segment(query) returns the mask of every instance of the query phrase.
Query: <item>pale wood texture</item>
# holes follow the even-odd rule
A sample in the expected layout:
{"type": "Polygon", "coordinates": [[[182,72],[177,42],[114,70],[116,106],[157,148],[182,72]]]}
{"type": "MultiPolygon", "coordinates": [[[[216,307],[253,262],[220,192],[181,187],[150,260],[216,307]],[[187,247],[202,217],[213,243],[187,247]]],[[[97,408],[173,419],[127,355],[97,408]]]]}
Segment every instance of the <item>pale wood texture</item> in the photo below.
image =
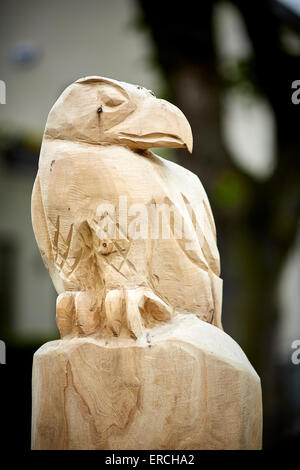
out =
{"type": "MultiPolygon", "coordinates": [[[[45,264],[60,296],[58,300],[57,321],[62,335],[79,334],[74,323],[80,323],[80,330],[101,331],[111,324],[103,307],[107,293],[113,290],[143,288],[157,298],[158,305],[163,301],[173,310],[195,314],[221,328],[221,298],[222,282],[219,276],[220,271],[214,221],[206,194],[197,176],[174,163],[161,158],[144,148],[159,146],[192,148],[192,136],[189,124],[179,109],[165,101],[155,98],[151,92],[140,87],[97,77],[90,77],[74,83],[63,93],[49,114],[40,155],[39,168],[32,196],[32,218],[35,235],[45,264]],[[193,250],[186,250],[186,240],[175,238],[172,226],[168,240],[159,233],[159,239],[134,239],[127,234],[121,233],[117,240],[109,238],[100,239],[97,230],[100,217],[96,216],[99,204],[110,202],[117,208],[119,196],[126,197],[128,209],[132,204],[172,206],[183,220],[195,245],[193,250]],[[198,234],[194,227],[189,207],[193,210],[199,229],[198,234]],[[84,314],[87,306],[93,317],[84,314]],[[73,312],[66,313],[65,305],[73,312]]],[[[137,337],[141,329],[141,318],[131,320],[130,332],[137,337]],[[131,331],[134,324],[139,331],[131,331]]],[[[128,327],[125,314],[122,321],[128,327]]]]}
{"type": "Polygon", "coordinates": [[[139,340],[114,338],[110,340],[87,338],[53,341],[42,346],[35,354],[33,373],[34,386],[32,448],[37,449],[259,449],[261,445],[261,394],[259,378],[238,345],[223,331],[190,315],[181,315],[168,324],[148,330],[148,336],[139,340]]]}
{"type": "Polygon", "coordinates": [[[86,77],[68,86],[49,113],[42,145],[38,172],[32,193],[32,218],[34,231],[41,254],[58,294],[56,316],[62,340],[46,345],[35,354],[33,381],[33,448],[197,448],[258,448],[261,440],[261,403],[259,379],[238,347],[221,329],[222,286],[214,220],[206,194],[197,176],[174,163],[160,158],[148,149],[154,147],[185,147],[192,151],[192,134],[188,121],[179,109],[142,87],[100,77],[86,77]],[[110,225],[100,231],[101,223],[106,219],[110,225]],[[107,205],[114,210],[98,211],[107,205]]]}

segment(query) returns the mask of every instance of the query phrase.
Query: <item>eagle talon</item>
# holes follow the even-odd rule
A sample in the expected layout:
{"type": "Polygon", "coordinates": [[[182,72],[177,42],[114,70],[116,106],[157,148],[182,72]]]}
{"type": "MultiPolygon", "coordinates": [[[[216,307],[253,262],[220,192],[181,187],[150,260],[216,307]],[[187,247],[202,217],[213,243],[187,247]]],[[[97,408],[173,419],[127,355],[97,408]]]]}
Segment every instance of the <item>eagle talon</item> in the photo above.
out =
{"type": "Polygon", "coordinates": [[[75,311],[73,292],[63,292],[57,297],[56,304],[56,320],[59,331],[62,338],[68,336],[72,334],[73,329],[74,309],[75,311]]]}
{"type": "Polygon", "coordinates": [[[145,328],[154,326],[161,322],[165,322],[170,320],[172,316],[172,311],[170,307],[152,292],[140,287],[136,289],[120,290],[111,290],[106,296],[105,302],[106,322],[107,329],[111,331],[115,337],[126,331],[126,335],[137,339],[143,336],[145,332],[145,328]]]}
{"type": "Polygon", "coordinates": [[[62,292],[57,298],[56,307],[56,320],[62,338],[69,336],[88,336],[96,332],[99,327],[100,318],[99,311],[90,293],[81,291],[77,292],[71,291],[62,292]]]}
{"type": "Polygon", "coordinates": [[[120,290],[112,290],[107,293],[105,300],[106,325],[106,327],[112,332],[114,336],[119,336],[121,331],[122,324],[123,310],[123,292],[120,290]]]}

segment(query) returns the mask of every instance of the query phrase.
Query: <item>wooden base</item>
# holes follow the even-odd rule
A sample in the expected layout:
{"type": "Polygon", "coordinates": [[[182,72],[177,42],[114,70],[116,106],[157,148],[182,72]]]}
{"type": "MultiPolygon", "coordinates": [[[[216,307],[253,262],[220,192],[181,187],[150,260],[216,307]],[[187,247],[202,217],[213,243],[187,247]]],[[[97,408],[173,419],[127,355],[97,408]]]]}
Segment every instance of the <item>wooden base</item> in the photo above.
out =
{"type": "Polygon", "coordinates": [[[262,414],[260,379],[237,343],[223,331],[190,315],[180,315],[170,323],[150,330],[143,338],[136,341],[122,338],[96,339],[89,337],[52,341],[42,346],[34,355],[33,376],[32,449],[257,449],[261,448],[262,414]]]}

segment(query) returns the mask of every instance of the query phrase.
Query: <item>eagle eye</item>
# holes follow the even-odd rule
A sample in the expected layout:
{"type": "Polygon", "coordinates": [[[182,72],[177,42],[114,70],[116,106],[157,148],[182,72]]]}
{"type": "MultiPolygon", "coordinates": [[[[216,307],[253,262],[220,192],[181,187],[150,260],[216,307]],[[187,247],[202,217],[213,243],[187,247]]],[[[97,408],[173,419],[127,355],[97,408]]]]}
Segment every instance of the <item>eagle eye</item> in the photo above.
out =
{"type": "Polygon", "coordinates": [[[104,90],[101,94],[101,100],[103,104],[107,107],[112,108],[117,107],[121,105],[126,101],[126,97],[116,89],[111,87],[108,88],[110,89],[104,90]]]}

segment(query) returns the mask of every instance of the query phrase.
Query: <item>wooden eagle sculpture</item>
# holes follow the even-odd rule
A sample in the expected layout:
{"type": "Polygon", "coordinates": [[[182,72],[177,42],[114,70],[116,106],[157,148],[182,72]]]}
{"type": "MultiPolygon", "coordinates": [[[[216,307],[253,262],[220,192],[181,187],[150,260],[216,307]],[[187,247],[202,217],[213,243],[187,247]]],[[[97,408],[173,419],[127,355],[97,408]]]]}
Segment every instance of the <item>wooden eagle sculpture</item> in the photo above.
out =
{"type": "Polygon", "coordinates": [[[192,151],[192,134],[190,126],[184,115],[176,106],[154,96],[153,92],[142,87],[97,76],[78,79],[64,91],[50,111],[44,133],[37,174],[32,195],[32,219],[35,236],[44,262],[59,295],[57,301],[57,323],[62,337],[95,336],[141,337],[146,329],[169,321],[178,314],[194,314],[202,320],[221,328],[222,287],[214,221],[207,196],[197,176],[182,167],[151,152],[150,148],[164,147],[169,148],[182,147],[192,151]]]}
{"type": "Polygon", "coordinates": [[[34,354],[32,378],[32,449],[258,449],[261,445],[262,415],[260,379],[237,343],[222,330],[221,319],[222,284],[214,221],[206,194],[197,176],[178,165],[154,154],[148,149],[159,147],[182,147],[192,151],[192,132],[187,119],[177,107],[161,99],[145,88],[97,76],[77,80],[63,92],[49,113],[42,144],[38,171],[32,194],[32,218],[35,235],[41,254],[58,294],[56,312],[57,322],[62,338],[46,343],[34,354]]]}

